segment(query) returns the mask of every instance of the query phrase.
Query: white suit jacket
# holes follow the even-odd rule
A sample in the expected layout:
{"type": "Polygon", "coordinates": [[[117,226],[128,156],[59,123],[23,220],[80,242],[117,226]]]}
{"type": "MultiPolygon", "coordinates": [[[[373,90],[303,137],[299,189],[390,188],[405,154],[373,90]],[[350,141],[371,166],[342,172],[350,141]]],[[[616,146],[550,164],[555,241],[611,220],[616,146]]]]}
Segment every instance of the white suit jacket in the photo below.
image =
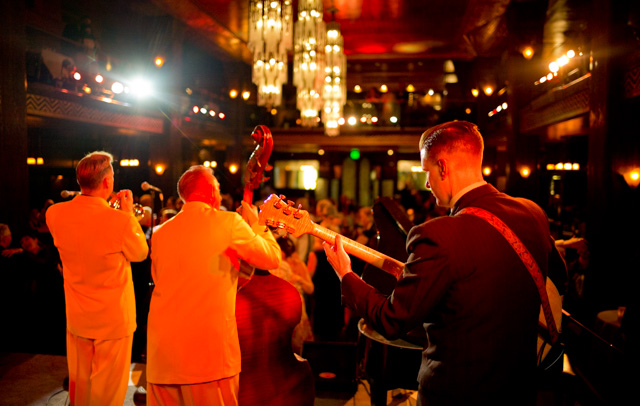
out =
{"type": "Polygon", "coordinates": [[[230,259],[231,251],[260,269],[277,269],[281,259],[280,249],[271,232],[256,224],[251,228],[238,213],[217,210],[202,202],[187,202],[179,213],[154,231],[151,242],[152,277],[155,285],[151,300],[148,324],[147,381],[156,384],[190,384],[208,382],[233,376],[239,373],[241,361],[235,314],[238,274],[230,259]]]}
{"type": "Polygon", "coordinates": [[[62,260],[68,331],[78,336],[94,339],[115,339],[131,335],[136,330],[136,309],[130,262],[142,261],[147,257],[149,249],[141,226],[133,215],[110,207],[103,198],[80,195],[70,201],[52,205],[46,212],[46,221],[62,260]]]}

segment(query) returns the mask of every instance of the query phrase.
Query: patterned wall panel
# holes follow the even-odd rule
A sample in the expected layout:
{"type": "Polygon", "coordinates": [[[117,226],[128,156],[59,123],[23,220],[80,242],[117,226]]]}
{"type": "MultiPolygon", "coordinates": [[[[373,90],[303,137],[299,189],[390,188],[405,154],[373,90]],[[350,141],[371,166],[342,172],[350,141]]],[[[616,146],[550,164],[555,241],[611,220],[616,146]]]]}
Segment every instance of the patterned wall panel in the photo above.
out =
{"type": "Polygon", "coordinates": [[[624,77],[624,94],[625,98],[630,98],[640,96],[640,65],[626,71],[624,77]]]}
{"type": "Polygon", "coordinates": [[[35,94],[27,93],[27,114],[91,123],[114,127],[130,129],[160,134],[163,132],[163,119],[157,118],[111,111],[104,109],[91,107],[69,101],[59,99],[35,94]]]}
{"type": "Polygon", "coordinates": [[[527,133],[549,125],[574,118],[589,112],[590,106],[590,101],[589,76],[568,86],[556,89],[539,98],[534,100],[520,111],[520,133],[527,133]]]}

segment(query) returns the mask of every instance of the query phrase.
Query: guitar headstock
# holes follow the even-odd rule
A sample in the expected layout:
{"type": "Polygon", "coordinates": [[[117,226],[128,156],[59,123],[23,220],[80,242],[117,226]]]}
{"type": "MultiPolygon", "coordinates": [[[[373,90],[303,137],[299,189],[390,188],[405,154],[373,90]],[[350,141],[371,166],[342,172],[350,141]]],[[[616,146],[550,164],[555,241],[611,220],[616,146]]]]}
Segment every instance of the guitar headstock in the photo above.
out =
{"type": "Polygon", "coordinates": [[[294,202],[290,201],[286,201],[284,196],[277,197],[274,193],[260,206],[259,223],[270,227],[274,227],[283,229],[295,237],[299,237],[304,234],[311,233],[314,224],[308,212],[297,207],[293,207],[294,202]]]}

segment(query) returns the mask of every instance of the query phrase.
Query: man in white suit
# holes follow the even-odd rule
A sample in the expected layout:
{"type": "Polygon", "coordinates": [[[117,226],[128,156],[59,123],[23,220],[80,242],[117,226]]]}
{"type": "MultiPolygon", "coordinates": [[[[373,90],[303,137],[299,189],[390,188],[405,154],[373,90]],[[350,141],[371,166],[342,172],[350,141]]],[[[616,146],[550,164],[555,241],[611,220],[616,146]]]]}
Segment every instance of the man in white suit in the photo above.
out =
{"type": "Polygon", "coordinates": [[[46,221],[62,260],[67,320],[67,356],[69,372],[69,392],[71,405],[123,405],[128,385],[133,335],[136,328],[136,310],[130,263],[144,260],[148,254],[148,247],[143,231],[133,212],[133,196],[130,190],[120,191],[117,195],[121,202],[120,210],[112,209],[107,202],[113,191],[114,181],[113,156],[107,152],[97,151],[86,155],[76,166],[77,181],[82,192],[71,201],[55,204],[47,210],[46,221]]]}
{"type": "Polygon", "coordinates": [[[278,267],[281,260],[281,249],[270,231],[257,224],[257,215],[249,205],[243,202],[243,210],[248,216],[248,224],[238,213],[220,210],[221,197],[218,184],[211,169],[203,166],[193,166],[184,173],[177,184],[180,197],[185,203],[180,212],[162,225],[154,232],[151,242],[152,277],[155,285],[151,300],[148,322],[147,377],[147,404],[152,405],[237,405],[241,359],[235,312],[239,273],[231,264],[239,258],[260,269],[273,269],[278,267]]]}

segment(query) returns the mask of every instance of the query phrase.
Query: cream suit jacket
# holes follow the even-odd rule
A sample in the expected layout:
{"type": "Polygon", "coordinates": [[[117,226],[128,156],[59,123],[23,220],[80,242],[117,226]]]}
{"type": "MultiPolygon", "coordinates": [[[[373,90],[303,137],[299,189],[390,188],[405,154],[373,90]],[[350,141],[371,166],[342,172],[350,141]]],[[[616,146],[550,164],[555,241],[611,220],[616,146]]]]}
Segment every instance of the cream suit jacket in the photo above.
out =
{"type": "Polygon", "coordinates": [[[259,269],[277,269],[281,260],[280,249],[271,232],[256,224],[251,228],[237,213],[217,210],[202,202],[187,202],[179,213],[156,230],[151,239],[152,276],[155,285],[150,305],[148,330],[147,381],[156,384],[191,384],[208,382],[234,376],[240,372],[241,359],[235,312],[238,272],[232,265],[230,257],[232,251],[259,269]]]}
{"type": "Polygon", "coordinates": [[[52,205],[46,212],[46,221],[62,260],[68,330],[73,334],[81,337],[93,339],[116,339],[130,335],[136,330],[136,319],[135,302],[130,263],[144,260],[147,256],[149,249],[141,226],[133,215],[110,207],[103,198],[80,195],[70,201],[52,205]]]}

